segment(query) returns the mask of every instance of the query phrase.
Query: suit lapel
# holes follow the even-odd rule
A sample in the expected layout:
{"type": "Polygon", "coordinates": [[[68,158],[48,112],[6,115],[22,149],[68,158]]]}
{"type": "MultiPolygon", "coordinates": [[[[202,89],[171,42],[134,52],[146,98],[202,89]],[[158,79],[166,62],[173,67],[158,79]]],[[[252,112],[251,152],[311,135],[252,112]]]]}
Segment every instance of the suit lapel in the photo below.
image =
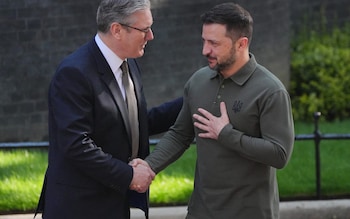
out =
{"type": "Polygon", "coordinates": [[[122,96],[120,89],[111,69],[100,50],[99,49],[95,41],[96,40],[92,40],[91,45],[92,52],[94,55],[96,60],[96,64],[102,80],[106,85],[109,89],[112,96],[115,101],[116,104],[119,109],[121,114],[130,140],[131,140],[131,130],[129,121],[128,117],[128,113],[126,104],[122,96]]]}
{"type": "Polygon", "coordinates": [[[131,139],[131,129],[128,117],[128,113],[127,109],[126,104],[122,96],[122,94],[118,85],[114,77],[113,78],[113,74],[104,74],[103,76],[102,74],[102,79],[106,84],[110,90],[115,101],[120,111],[129,136],[129,139],[131,139]],[[111,75],[112,75],[112,77],[108,76],[111,75]]]}

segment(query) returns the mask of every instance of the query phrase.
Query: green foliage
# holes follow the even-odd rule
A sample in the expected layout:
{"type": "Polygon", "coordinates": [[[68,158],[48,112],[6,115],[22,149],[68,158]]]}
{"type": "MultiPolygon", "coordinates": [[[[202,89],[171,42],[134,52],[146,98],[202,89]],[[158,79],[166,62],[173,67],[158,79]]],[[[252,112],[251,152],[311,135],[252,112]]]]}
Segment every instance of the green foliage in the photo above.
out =
{"type": "Polygon", "coordinates": [[[311,115],[316,111],[320,111],[325,119],[331,121],[350,117],[350,25],[346,25],[342,28],[335,28],[327,32],[326,30],[320,32],[303,30],[294,40],[292,44],[291,69],[291,80],[290,91],[292,102],[294,118],[297,120],[308,120],[312,119],[311,115]]]}

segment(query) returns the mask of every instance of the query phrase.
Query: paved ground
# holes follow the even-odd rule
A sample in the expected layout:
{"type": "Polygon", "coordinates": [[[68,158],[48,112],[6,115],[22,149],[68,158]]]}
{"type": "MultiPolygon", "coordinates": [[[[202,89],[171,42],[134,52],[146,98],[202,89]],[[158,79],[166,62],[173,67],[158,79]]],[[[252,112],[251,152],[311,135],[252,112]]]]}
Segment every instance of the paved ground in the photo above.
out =
{"type": "MultiPolygon", "coordinates": [[[[350,199],[341,199],[337,200],[313,201],[301,201],[281,202],[280,209],[280,219],[350,219],[350,199]]],[[[179,207],[159,207],[150,209],[150,219],[184,219],[186,214],[186,206],[181,206],[179,207]]],[[[25,214],[21,215],[17,214],[18,215],[0,215],[0,219],[33,219],[33,214],[25,214]]],[[[133,219],[144,219],[143,214],[140,210],[132,209],[131,214],[133,219]]],[[[40,217],[36,217],[39,219],[40,217]]]]}

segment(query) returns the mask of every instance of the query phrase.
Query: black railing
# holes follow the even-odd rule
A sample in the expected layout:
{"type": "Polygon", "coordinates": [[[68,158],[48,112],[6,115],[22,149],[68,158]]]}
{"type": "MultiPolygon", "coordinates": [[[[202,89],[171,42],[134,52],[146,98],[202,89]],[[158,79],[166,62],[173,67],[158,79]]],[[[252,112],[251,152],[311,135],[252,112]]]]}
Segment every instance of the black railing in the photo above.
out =
{"type": "Polygon", "coordinates": [[[315,146],[315,153],[316,183],[316,195],[317,199],[321,199],[321,177],[320,156],[320,144],[321,140],[339,140],[350,139],[350,134],[321,134],[318,123],[321,113],[319,112],[315,112],[314,115],[314,130],[313,134],[303,134],[297,135],[295,136],[295,140],[314,140],[315,146]]]}
{"type": "MultiPolygon", "coordinates": [[[[320,155],[320,144],[321,140],[341,140],[350,139],[350,134],[322,134],[319,129],[319,125],[318,124],[321,113],[316,111],[314,114],[314,130],[313,134],[300,134],[295,136],[295,140],[299,141],[308,140],[314,140],[315,146],[315,157],[316,179],[316,195],[317,199],[321,199],[321,178],[320,155]]],[[[4,143],[0,143],[0,149],[11,149],[32,148],[46,148],[50,145],[48,142],[6,142],[4,143]]],[[[159,139],[150,139],[150,145],[156,145],[159,141],[159,139]]]]}

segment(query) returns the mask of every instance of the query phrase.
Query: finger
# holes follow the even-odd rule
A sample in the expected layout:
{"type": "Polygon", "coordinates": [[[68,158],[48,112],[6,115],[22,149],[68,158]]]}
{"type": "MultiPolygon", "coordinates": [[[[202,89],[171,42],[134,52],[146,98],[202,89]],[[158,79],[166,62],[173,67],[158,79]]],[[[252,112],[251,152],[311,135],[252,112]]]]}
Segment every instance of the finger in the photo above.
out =
{"type": "Polygon", "coordinates": [[[200,115],[196,114],[194,114],[193,117],[194,119],[203,124],[206,124],[207,125],[209,120],[206,118],[200,115]]]}
{"type": "Polygon", "coordinates": [[[208,120],[212,119],[213,117],[213,115],[209,112],[206,110],[202,108],[198,108],[198,112],[199,112],[208,120]]]}
{"type": "Polygon", "coordinates": [[[220,104],[220,108],[221,116],[227,116],[227,111],[225,102],[221,102],[220,104]]]}
{"type": "Polygon", "coordinates": [[[132,160],[129,162],[129,165],[134,166],[134,167],[138,165],[138,164],[142,164],[142,162],[143,160],[139,158],[136,158],[132,160]]]}
{"type": "Polygon", "coordinates": [[[133,160],[129,162],[129,166],[130,165],[135,167],[140,164],[144,166],[149,167],[148,163],[145,161],[139,158],[135,158],[137,159],[133,159],[133,160]]]}
{"type": "Polygon", "coordinates": [[[194,122],[194,126],[201,130],[206,131],[206,132],[209,131],[209,127],[208,126],[198,122],[194,122]]]}
{"type": "Polygon", "coordinates": [[[140,185],[133,185],[131,188],[131,190],[133,190],[139,193],[143,193],[149,188],[147,187],[146,189],[140,185]]]}
{"type": "Polygon", "coordinates": [[[147,180],[143,182],[142,183],[137,185],[136,190],[141,193],[142,193],[148,190],[152,182],[152,180],[147,180]]]}
{"type": "Polygon", "coordinates": [[[156,175],[151,169],[149,169],[150,173],[150,177],[151,181],[154,180],[154,179],[156,175]]]}
{"type": "Polygon", "coordinates": [[[128,164],[131,166],[136,167],[137,166],[137,162],[134,158],[134,160],[131,160],[128,164]]]}
{"type": "Polygon", "coordinates": [[[146,187],[144,188],[140,188],[136,191],[139,193],[145,193],[148,189],[150,187],[146,187]]]}
{"type": "Polygon", "coordinates": [[[130,184],[130,189],[133,190],[137,191],[137,190],[140,186],[141,185],[132,184],[131,186],[130,184]]]}
{"type": "Polygon", "coordinates": [[[208,133],[199,133],[198,136],[202,138],[208,138],[213,139],[213,135],[211,133],[207,132],[208,133]]]}

